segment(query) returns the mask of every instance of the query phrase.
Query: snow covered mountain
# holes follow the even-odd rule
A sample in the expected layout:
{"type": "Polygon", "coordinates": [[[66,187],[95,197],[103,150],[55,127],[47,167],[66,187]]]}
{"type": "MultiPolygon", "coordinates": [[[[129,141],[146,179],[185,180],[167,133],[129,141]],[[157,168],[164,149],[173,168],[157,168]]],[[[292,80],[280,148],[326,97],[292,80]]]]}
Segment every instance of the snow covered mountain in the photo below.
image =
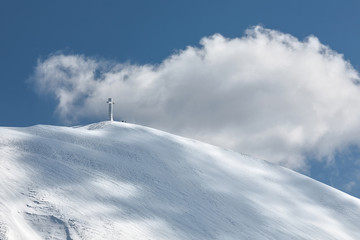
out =
{"type": "Polygon", "coordinates": [[[0,127],[0,239],[181,239],[317,239],[360,239],[360,200],[295,172],[266,162],[200,142],[180,137],[149,128],[121,122],[102,122],[80,127],[37,126],[22,128],[0,127]]]}

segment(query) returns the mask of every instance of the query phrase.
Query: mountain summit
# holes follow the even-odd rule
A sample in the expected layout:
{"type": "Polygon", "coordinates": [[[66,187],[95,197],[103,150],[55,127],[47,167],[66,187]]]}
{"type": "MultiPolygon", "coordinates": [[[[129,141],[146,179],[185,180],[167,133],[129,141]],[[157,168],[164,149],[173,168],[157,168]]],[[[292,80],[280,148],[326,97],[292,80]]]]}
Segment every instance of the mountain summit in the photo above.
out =
{"type": "Polygon", "coordinates": [[[317,239],[360,239],[360,200],[288,169],[257,159],[197,141],[180,137],[150,128],[119,122],[102,122],[78,127],[64,127],[39,125],[25,128],[0,127],[0,239],[132,239],[222,239],[317,239]]]}

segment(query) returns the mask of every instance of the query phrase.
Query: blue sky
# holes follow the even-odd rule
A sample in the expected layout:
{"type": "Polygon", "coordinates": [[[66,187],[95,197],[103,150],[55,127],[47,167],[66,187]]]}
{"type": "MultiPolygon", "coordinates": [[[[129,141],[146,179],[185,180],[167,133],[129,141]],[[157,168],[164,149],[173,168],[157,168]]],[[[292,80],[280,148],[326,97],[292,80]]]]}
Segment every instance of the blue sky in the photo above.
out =
{"type": "Polygon", "coordinates": [[[312,34],[318,37],[322,42],[343,55],[358,69],[360,65],[359,46],[358,41],[360,34],[358,11],[360,3],[352,1],[211,1],[51,1],[1,1],[0,16],[1,41],[0,46],[0,60],[1,68],[0,77],[2,81],[0,106],[2,111],[7,113],[0,118],[0,125],[25,126],[40,123],[55,123],[58,119],[53,114],[53,102],[49,99],[39,99],[31,87],[24,82],[31,75],[38,59],[58,51],[63,51],[121,61],[129,61],[137,63],[158,63],[178,49],[183,49],[189,45],[197,45],[202,37],[218,33],[228,37],[238,37],[243,35],[245,29],[254,25],[261,24],[269,28],[292,34],[300,39],[312,34]],[[13,111],[14,106],[18,107],[20,111],[13,111]]]}
{"type": "MultiPolygon", "coordinates": [[[[350,62],[355,71],[360,71],[359,41],[360,37],[360,19],[358,15],[360,5],[359,1],[267,1],[146,1],[27,1],[5,0],[0,2],[0,77],[1,81],[0,96],[0,126],[28,126],[36,124],[72,124],[64,120],[56,111],[58,104],[53,92],[45,94],[36,87],[33,80],[37,66],[47,62],[50,56],[64,54],[68,56],[83,56],[81,60],[89,58],[98,62],[126,63],[134,66],[159,65],[170,56],[176,56],[188,46],[202,49],[201,39],[212,36],[217,33],[228,39],[240,38],[246,35],[245,31],[256,25],[295,37],[302,43],[311,35],[315,36],[321,43],[342,56],[345,60],[350,62]]],[[[360,187],[357,183],[360,179],[359,149],[356,145],[355,137],[351,135],[351,141],[323,141],[318,144],[334,145],[331,149],[331,158],[326,154],[315,157],[313,153],[328,148],[314,144],[308,148],[292,145],[293,151],[288,154],[299,154],[299,162],[306,164],[299,171],[358,197],[360,196],[360,187]]],[[[130,120],[188,136],[206,140],[211,133],[204,131],[193,137],[180,123],[176,126],[165,126],[167,122],[161,122],[139,114],[133,116],[130,120]],[[177,132],[177,126],[183,130],[177,132]]],[[[267,159],[267,152],[257,155],[257,148],[245,143],[239,143],[239,147],[234,149],[267,159]]],[[[99,114],[80,117],[76,123],[85,123],[101,120],[99,114]]],[[[214,143],[221,142],[220,131],[217,136],[209,139],[214,143]]],[[[335,134],[333,138],[346,138],[335,134]]]]}

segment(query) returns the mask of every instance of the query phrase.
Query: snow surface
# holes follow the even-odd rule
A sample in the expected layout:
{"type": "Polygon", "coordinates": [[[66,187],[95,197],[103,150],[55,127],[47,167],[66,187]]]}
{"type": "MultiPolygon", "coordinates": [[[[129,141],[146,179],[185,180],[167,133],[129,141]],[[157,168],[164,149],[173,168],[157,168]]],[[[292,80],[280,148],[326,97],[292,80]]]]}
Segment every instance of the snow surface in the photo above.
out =
{"type": "Polygon", "coordinates": [[[149,128],[121,122],[102,122],[80,127],[64,127],[39,125],[25,128],[0,127],[0,239],[170,239],[324,239],[360,239],[360,200],[300,174],[273,164],[214,146],[149,128]]]}

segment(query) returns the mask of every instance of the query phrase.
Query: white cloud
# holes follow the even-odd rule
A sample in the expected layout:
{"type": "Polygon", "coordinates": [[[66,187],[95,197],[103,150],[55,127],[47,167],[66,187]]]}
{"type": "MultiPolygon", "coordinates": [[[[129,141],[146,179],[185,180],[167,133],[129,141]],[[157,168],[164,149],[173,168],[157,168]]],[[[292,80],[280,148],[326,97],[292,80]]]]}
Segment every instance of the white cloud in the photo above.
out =
{"type": "Polygon", "coordinates": [[[306,168],[305,155],[312,154],[319,158],[331,159],[335,151],[359,142],[360,116],[360,107],[359,74],[342,56],[321,43],[313,35],[302,41],[290,35],[260,27],[255,27],[248,30],[242,38],[227,39],[218,34],[201,39],[201,47],[188,47],[184,50],[170,56],[158,65],[137,65],[113,63],[80,55],[67,55],[57,54],[38,62],[33,78],[34,83],[41,94],[50,94],[58,100],[57,112],[64,120],[73,121],[84,118],[97,119],[106,119],[106,101],[109,96],[115,99],[115,118],[121,118],[201,140],[266,159],[298,170],[306,168]]]}

